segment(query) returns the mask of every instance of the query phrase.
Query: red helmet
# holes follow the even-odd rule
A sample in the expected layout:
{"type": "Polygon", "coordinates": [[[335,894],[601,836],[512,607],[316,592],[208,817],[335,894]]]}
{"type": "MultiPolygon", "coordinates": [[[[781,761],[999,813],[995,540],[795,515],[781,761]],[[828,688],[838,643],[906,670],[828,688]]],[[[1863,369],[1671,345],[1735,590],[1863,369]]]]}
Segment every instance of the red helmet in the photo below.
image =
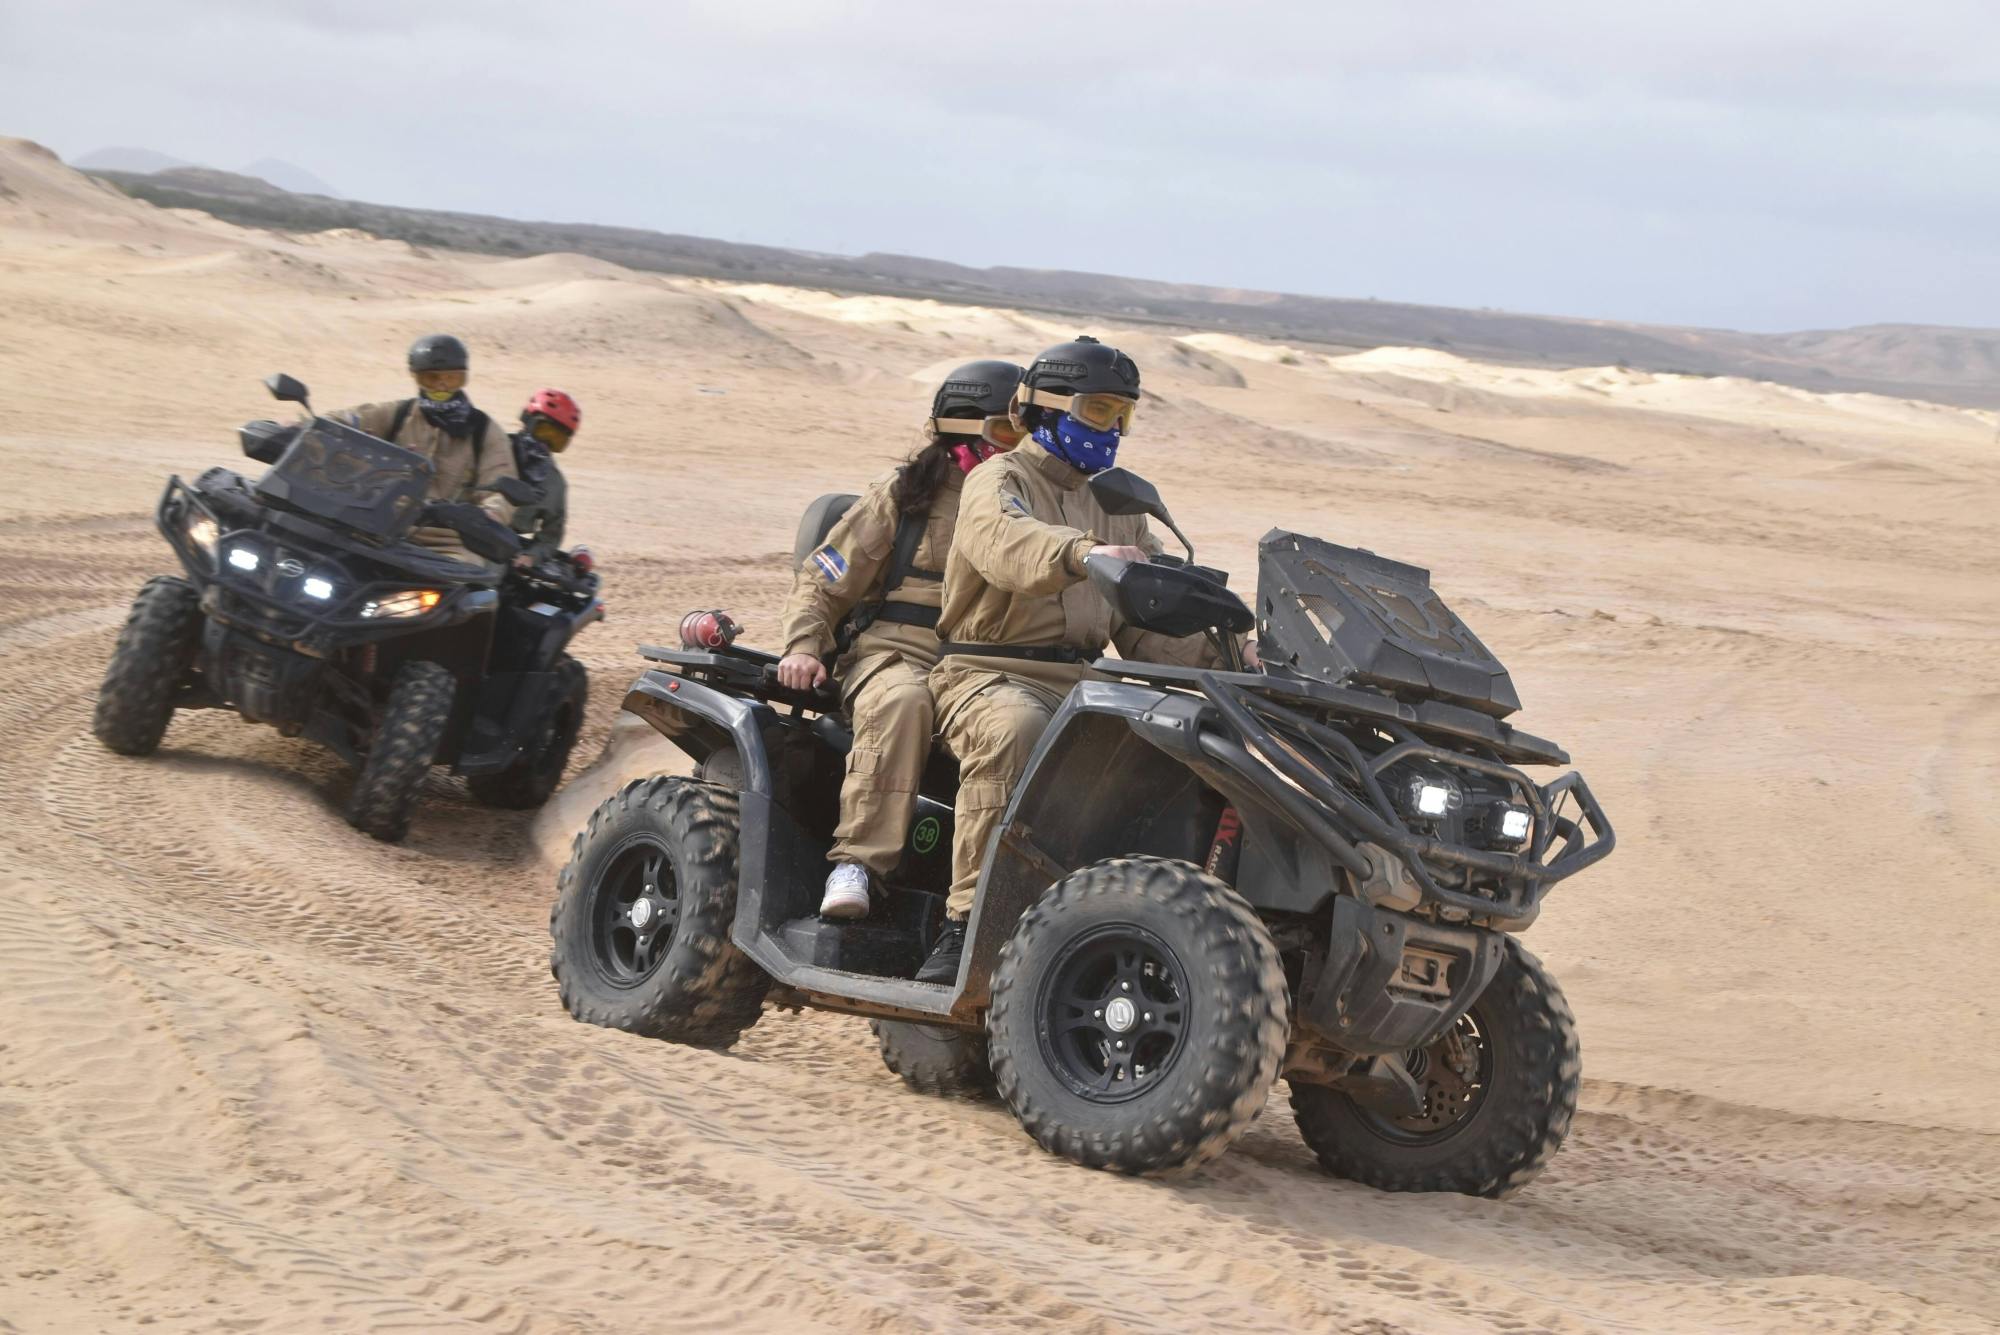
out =
{"type": "Polygon", "coordinates": [[[548,418],[572,433],[579,429],[581,417],[580,407],[572,397],[559,389],[546,388],[535,391],[521,412],[524,418],[531,414],[539,414],[548,418]]]}

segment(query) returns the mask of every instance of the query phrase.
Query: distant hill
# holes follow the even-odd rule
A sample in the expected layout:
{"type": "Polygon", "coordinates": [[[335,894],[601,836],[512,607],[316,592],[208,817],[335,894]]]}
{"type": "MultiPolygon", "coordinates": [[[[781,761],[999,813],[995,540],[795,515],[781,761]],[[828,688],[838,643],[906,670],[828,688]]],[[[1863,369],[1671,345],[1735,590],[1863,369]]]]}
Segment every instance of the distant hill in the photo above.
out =
{"type": "Polygon", "coordinates": [[[340,198],[339,191],[302,167],[278,159],[266,157],[257,160],[239,169],[242,175],[258,178],[289,192],[340,198]]]}
{"type": "Polygon", "coordinates": [[[135,197],[163,206],[198,209],[235,223],[292,232],[350,228],[419,245],[510,256],[574,251],[640,270],[1030,309],[1079,317],[1149,322],[1361,349],[1382,346],[1434,347],[1477,359],[1547,366],[1623,365],[1633,369],[1767,380],[1821,392],[1856,391],[1982,407],[2000,407],[2000,330],[1888,325],[1770,335],[1217,288],[1058,270],[972,267],[894,254],[830,255],[622,227],[530,221],[339,200],[327,189],[295,194],[272,183],[267,170],[241,175],[182,165],[151,172],[104,167],[91,173],[135,197]]]}
{"type": "Polygon", "coordinates": [[[75,159],[70,165],[85,171],[114,171],[140,173],[149,173],[196,165],[182,159],[150,149],[127,147],[106,147],[75,159]]]}

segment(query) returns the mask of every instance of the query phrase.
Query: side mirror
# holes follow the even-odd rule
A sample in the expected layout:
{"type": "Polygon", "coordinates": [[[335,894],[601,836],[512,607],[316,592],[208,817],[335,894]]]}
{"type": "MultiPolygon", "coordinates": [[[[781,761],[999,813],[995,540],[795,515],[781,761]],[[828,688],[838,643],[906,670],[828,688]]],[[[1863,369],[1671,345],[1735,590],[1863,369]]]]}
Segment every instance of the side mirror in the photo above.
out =
{"type": "Polygon", "coordinates": [[[303,383],[288,375],[280,373],[267,377],[263,383],[272,396],[279,401],[294,402],[308,406],[308,389],[303,383]]]}
{"type": "Polygon", "coordinates": [[[1169,514],[1156,488],[1145,479],[1123,468],[1113,467],[1090,476],[1088,486],[1093,497],[1108,514],[1117,515],[1143,514],[1170,523],[1169,514]]]}
{"type": "Polygon", "coordinates": [[[1144,515],[1158,520],[1168,528],[1180,542],[1192,560],[1194,552],[1192,545],[1175,523],[1156,488],[1145,479],[1122,468],[1115,467],[1092,475],[1087,484],[1092,496],[1108,515],[1144,515]]]}
{"type": "Polygon", "coordinates": [[[509,502],[517,506],[533,504],[541,500],[541,492],[530,484],[518,478],[503,476],[495,481],[492,489],[509,502]]]}

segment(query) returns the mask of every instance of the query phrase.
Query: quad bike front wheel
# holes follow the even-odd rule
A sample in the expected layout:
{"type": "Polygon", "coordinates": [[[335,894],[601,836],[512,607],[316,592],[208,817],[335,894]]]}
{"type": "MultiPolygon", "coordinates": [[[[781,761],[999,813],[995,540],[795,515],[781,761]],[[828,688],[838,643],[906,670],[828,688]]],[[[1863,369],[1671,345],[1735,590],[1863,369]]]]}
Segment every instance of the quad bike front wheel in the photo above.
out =
{"type": "Polygon", "coordinates": [[[362,768],[347,803],[347,819],[355,828],[385,842],[401,841],[410,829],[417,796],[433,762],[450,717],[456,686],[454,675],[441,665],[426,661],[410,661],[399,668],[376,726],[362,768]]]}
{"type": "Polygon", "coordinates": [[[496,773],[470,776],[467,781],[473,797],[484,805],[508,809],[531,809],[543,805],[559,784],[584,721],[588,699],[588,677],[584,666],[564,654],[554,670],[556,678],[551,706],[543,716],[537,736],[531,739],[515,762],[506,769],[496,773]]]}
{"type": "Polygon", "coordinates": [[[739,803],[734,791],[679,778],[652,778],[633,782],[599,806],[573,844],[551,913],[551,967],[565,1007],[579,1021],[695,1046],[727,1048],[758,1019],[770,979],[730,941],[738,884],[739,803]]]}
{"type": "Polygon", "coordinates": [[[110,750],[127,756],[144,756],[156,751],[174,712],[176,698],[188,677],[199,644],[203,622],[198,593],[188,581],[175,577],[158,577],[148,581],[135,598],[100,687],[93,718],[93,733],[110,750]]]}
{"type": "Polygon", "coordinates": [[[1558,986],[1537,959],[1508,938],[1506,960],[1492,982],[1455,1025],[1428,1046],[1404,1055],[1404,1062],[1425,1095],[1422,1109],[1399,1117],[1367,1108],[1336,1088],[1293,1082],[1290,1099],[1303,1137],[1328,1172],[1384,1190],[1454,1192],[1497,1199],[1517,1191],[1535,1177],[1559,1149],[1574,1114],[1580,1080],[1580,1057],[1573,1016],[1558,986]]]}
{"type": "Polygon", "coordinates": [[[1257,914],[1228,885],[1183,861],[1133,856],[1087,866],[1058,881],[1022,918],[1001,951],[993,979],[988,1031],[997,1089],[1025,1130],[1045,1148],[1086,1166],[1143,1174],[1190,1168],[1220,1155],[1262,1110],[1279,1069],[1288,1030],[1288,992],[1278,950],[1257,914]]]}
{"type": "Polygon", "coordinates": [[[937,1025],[889,1020],[873,1020],[869,1023],[887,1067],[912,1089],[920,1093],[971,1098],[991,1096],[994,1083],[985,1033],[937,1025]]]}

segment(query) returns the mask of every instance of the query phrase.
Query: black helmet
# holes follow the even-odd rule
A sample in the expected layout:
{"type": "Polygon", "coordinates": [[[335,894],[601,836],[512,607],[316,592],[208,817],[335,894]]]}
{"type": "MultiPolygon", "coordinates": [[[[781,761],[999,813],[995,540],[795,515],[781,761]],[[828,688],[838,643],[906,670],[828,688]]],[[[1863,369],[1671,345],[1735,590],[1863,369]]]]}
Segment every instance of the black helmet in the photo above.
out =
{"type": "Polygon", "coordinates": [[[965,363],[949,373],[934,396],[931,412],[934,426],[944,430],[943,419],[965,420],[969,423],[963,434],[979,435],[985,419],[1006,414],[1024,375],[1022,367],[1007,361],[988,359],[965,363]]]}
{"type": "Polygon", "coordinates": [[[1024,375],[1018,396],[1021,416],[1030,426],[1038,425],[1042,409],[1061,411],[1061,402],[1075,395],[1114,395],[1136,402],[1140,397],[1140,375],[1135,363],[1128,355],[1088,335],[1079,335],[1076,339],[1050,347],[1037,356],[1024,375]]]}
{"type": "Polygon", "coordinates": [[[469,356],[466,346],[460,339],[448,334],[429,334],[418,339],[409,347],[408,364],[411,372],[442,371],[465,371],[469,369],[469,356]]]}

